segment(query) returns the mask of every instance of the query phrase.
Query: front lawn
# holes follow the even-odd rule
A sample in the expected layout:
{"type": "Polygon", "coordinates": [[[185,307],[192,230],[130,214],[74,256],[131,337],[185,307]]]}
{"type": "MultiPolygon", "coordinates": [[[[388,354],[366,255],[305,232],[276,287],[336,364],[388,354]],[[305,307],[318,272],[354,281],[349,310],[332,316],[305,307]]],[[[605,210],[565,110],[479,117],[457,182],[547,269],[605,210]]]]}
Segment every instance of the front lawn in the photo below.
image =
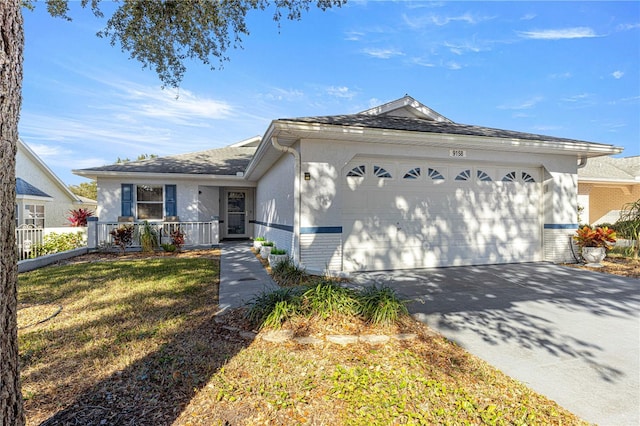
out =
{"type": "Polygon", "coordinates": [[[316,345],[300,345],[293,342],[273,344],[247,334],[240,309],[216,319],[219,260],[217,251],[204,251],[189,257],[171,256],[82,263],[47,268],[19,275],[20,326],[19,334],[23,387],[28,424],[165,425],[343,424],[348,425],[433,424],[582,424],[575,416],[498,371],[420,324],[415,325],[419,339],[377,345],[359,344],[343,346],[326,342],[316,345]],[[37,324],[37,310],[45,321],[37,324]]]}

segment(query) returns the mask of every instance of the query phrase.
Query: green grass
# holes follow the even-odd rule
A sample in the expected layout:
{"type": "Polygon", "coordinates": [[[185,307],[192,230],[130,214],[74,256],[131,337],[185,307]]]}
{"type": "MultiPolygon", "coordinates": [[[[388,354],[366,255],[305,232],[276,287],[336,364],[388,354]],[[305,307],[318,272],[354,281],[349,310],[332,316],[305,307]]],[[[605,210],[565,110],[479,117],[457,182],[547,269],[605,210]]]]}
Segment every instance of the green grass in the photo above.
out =
{"type": "MultiPolygon", "coordinates": [[[[215,319],[219,265],[217,259],[169,257],[157,259],[124,260],[51,267],[19,275],[19,302],[26,305],[52,304],[64,307],[51,321],[19,330],[22,384],[28,425],[38,425],[55,415],[55,424],[111,424],[208,425],[288,425],[309,424],[379,425],[400,424],[583,424],[576,417],[437,335],[419,332],[419,339],[374,346],[359,344],[345,346],[326,344],[317,345],[271,344],[258,339],[252,341],[227,326],[243,326],[242,315],[236,312],[223,316],[227,322],[220,325],[215,319]]],[[[313,303],[302,302],[305,291],[321,312],[343,312],[355,293],[329,282],[315,283],[310,286],[288,288],[264,295],[255,317],[280,324],[294,312],[313,303]]],[[[378,288],[370,292],[370,302],[376,306],[395,295],[388,289],[378,288]]],[[[317,315],[307,321],[318,322],[317,315]]]]}

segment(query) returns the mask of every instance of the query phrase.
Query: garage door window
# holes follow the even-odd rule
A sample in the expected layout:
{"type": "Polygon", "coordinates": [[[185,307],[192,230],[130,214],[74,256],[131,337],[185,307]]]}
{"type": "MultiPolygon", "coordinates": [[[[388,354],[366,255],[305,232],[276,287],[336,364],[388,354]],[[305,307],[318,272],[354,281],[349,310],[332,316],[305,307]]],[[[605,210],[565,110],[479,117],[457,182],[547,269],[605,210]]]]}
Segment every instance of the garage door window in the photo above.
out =
{"type": "Polygon", "coordinates": [[[366,168],[365,165],[359,165],[350,170],[347,174],[347,177],[364,177],[366,172],[366,168]]]}
{"type": "Polygon", "coordinates": [[[403,178],[405,179],[409,179],[413,180],[415,179],[419,179],[421,175],[421,170],[420,166],[415,168],[411,169],[406,172],[403,178]]]}
{"type": "Polygon", "coordinates": [[[470,180],[471,176],[471,170],[468,169],[461,172],[456,176],[455,180],[458,181],[466,181],[470,180]]]}
{"type": "MultiPolygon", "coordinates": [[[[518,174],[516,171],[512,171],[508,173],[501,179],[504,182],[518,182],[518,174]]],[[[535,178],[528,173],[523,171],[520,174],[520,175],[522,182],[527,183],[534,183],[536,182],[535,178]]]]}
{"type": "Polygon", "coordinates": [[[428,171],[428,176],[433,180],[443,180],[445,179],[443,175],[437,170],[432,168],[429,168],[428,171]]]}
{"type": "Polygon", "coordinates": [[[374,165],[374,175],[379,178],[384,178],[388,179],[392,178],[392,175],[384,168],[380,166],[374,165]]]}
{"type": "Polygon", "coordinates": [[[481,170],[477,170],[477,176],[478,180],[484,182],[488,182],[492,181],[491,177],[485,172],[481,170]]]}

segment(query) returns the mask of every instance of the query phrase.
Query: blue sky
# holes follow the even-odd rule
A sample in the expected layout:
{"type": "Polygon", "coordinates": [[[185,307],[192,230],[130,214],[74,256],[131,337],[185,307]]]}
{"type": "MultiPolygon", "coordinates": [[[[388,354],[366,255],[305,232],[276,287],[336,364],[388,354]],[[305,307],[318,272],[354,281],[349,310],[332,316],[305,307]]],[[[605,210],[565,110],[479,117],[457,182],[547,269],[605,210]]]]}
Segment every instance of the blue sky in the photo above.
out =
{"type": "Polygon", "coordinates": [[[162,88],[156,74],[95,35],[105,23],[71,1],[73,22],[50,18],[41,2],[33,13],[25,9],[25,54],[22,111],[19,127],[21,137],[67,185],[87,181],[72,174],[70,170],[113,163],[118,158],[134,158],[141,154],[169,155],[220,147],[264,133],[271,120],[279,118],[355,113],[408,94],[455,122],[612,144],[625,147],[624,156],[640,155],[640,2],[394,2],[354,1],[341,8],[322,12],[313,9],[299,21],[274,24],[269,12],[251,12],[248,21],[251,34],[244,38],[243,49],[228,51],[231,60],[220,70],[210,70],[209,66],[191,62],[179,92],[162,88]]]}

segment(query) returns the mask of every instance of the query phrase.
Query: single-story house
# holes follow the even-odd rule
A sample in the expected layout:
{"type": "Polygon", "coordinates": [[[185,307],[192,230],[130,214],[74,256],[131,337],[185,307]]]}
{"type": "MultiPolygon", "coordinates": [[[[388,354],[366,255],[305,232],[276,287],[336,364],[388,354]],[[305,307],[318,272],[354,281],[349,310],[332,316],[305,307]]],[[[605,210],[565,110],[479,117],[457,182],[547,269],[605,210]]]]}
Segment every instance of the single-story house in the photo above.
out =
{"type": "Polygon", "coordinates": [[[621,209],[627,204],[640,200],[640,156],[622,157],[624,158],[604,157],[590,158],[584,167],[578,169],[578,204],[581,210],[581,221],[594,225],[605,223],[615,223],[619,218],[621,209]]]}
{"type": "Polygon", "coordinates": [[[74,195],[60,179],[26,143],[19,139],[17,143],[16,164],[16,226],[27,224],[43,228],[52,228],[70,226],[67,219],[69,210],[81,208],[96,210],[96,201],[74,195]]]}
{"type": "Polygon", "coordinates": [[[220,238],[246,238],[262,236],[288,251],[294,261],[312,271],[340,272],[541,261],[572,261],[570,237],[577,225],[578,166],[589,158],[619,153],[623,149],[610,145],[456,123],[408,96],[356,114],[279,119],[273,120],[263,135],[225,148],[73,171],[77,174],[98,180],[98,215],[100,222],[115,222],[119,219],[199,221],[218,220],[220,238]]]}

